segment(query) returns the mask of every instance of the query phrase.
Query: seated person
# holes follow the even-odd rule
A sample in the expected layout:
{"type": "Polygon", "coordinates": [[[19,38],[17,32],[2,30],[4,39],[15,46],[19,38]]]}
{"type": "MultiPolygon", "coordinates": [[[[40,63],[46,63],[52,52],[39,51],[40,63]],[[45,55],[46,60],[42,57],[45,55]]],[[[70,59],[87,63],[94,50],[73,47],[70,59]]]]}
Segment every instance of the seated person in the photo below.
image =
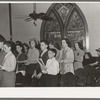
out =
{"type": "Polygon", "coordinates": [[[90,64],[92,66],[96,68],[97,70],[100,66],[100,48],[98,49],[96,49],[98,56],[99,57],[94,57],[95,61],[94,63],[90,64]]]}
{"type": "Polygon", "coordinates": [[[86,52],[84,56],[83,65],[84,66],[86,66],[92,63],[96,62],[96,57],[93,57],[90,52],[86,52]]]}

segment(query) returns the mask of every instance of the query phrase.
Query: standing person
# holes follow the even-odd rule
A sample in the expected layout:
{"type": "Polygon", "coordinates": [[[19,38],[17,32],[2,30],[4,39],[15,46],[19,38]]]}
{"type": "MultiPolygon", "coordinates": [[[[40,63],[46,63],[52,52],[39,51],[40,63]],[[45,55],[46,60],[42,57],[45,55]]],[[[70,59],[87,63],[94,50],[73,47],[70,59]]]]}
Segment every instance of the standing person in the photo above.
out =
{"type": "Polygon", "coordinates": [[[4,58],[4,62],[2,66],[1,64],[0,66],[3,71],[2,80],[2,87],[15,87],[15,82],[16,78],[15,74],[14,70],[15,72],[16,63],[16,59],[13,53],[12,52],[12,42],[8,41],[4,42],[4,50],[6,54],[4,58]]]}
{"type": "MultiPolygon", "coordinates": [[[[48,42],[46,40],[42,40],[44,41],[41,41],[40,46],[41,46],[41,50],[42,52],[40,54],[40,59],[42,59],[43,63],[46,65],[48,58],[48,48],[47,50],[48,46],[48,42]]],[[[47,78],[45,73],[43,73],[40,69],[40,71],[37,76],[37,77],[39,80],[39,86],[44,87],[47,85],[46,81],[47,83],[47,78]]]]}
{"type": "Polygon", "coordinates": [[[75,72],[76,70],[81,68],[82,69],[83,69],[83,65],[82,62],[83,64],[83,59],[84,53],[82,44],[80,42],[76,42],[75,45],[74,58],[74,62],[75,60],[74,64],[74,68],[75,72]]]}
{"type": "Polygon", "coordinates": [[[74,74],[73,61],[74,63],[74,54],[72,48],[71,50],[71,45],[69,41],[69,40],[64,38],[63,40],[62,38],[62,48],[60,52],[59,62],[60,64],[60,68],[61,80],[61,84],[62,82],[61,86],[64,86],[66,80],[66,76],[68,72],[72,72],[70,73],[74,74]]]}
{"type": "MultiPolygon", "coordinates": [[[[0,35],[0,65],[4,64],[3,63],[4,57],[6,53],[4,51],[3,47],[3,43],[6,41],[4,37],[0,35]]],[[[0,88],[2,85],[2,72],[4,71],[0,70],[0,88]]]]}
{"type": "Polygon", "coordinates": [[[57,53],[56,49],[53,48],[48,50],[48,55],[49,59],[47,61],[46,66],[42,66],[42,70],[43,68],[42,72],[46,74],[44,75],[48,77],[46,77],[47,81],[46,79],[47,83],[46,86],[49,87],[57,87],[58,85],[58,79],[59,67],[59,63],[55,58],[57,53]]]}
{"type": "Polygon", "coordinates": [[[32,76],[36,76],[37,62],[38,57],[39,59],[39,50],[36,48],[37,44],[37,43],[33,37],[31,40],[30,38],[29,45],[30,43],[30,48],[28,52],[28,56],[27,54],[28,57],[26,63],[27,66],[26,69],[25,82],[26,86],[31,86],[32,84],[32,76]]]}
{"type": "Polygon", "coordinates": [[[60,52],[56,46],[57,43],[51,40],[50,42],[49,40],[49,48],[51,49],[52,48],[56,49],[57,52],[56,57],[57,61],[59,58],[59,56],[60,52]]]}
{"type": "Polygon", "coordinates": [[[23,86],[23,83],[25,74],[25,70],[26,66],[25,67],[25,62],[27,59],[27,55],[25,53],[24,49],[23,44],[16,44],[16,51],[18,52],[17,59],[17,64],[16,77],[16,85],[21,86],[23,86]]]}

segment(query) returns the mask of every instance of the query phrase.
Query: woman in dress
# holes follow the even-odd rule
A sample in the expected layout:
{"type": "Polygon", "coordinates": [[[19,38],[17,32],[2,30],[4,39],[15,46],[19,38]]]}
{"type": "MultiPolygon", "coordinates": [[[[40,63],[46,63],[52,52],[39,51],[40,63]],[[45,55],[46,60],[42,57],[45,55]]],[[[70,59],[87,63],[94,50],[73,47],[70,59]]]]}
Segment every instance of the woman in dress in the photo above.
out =
{"type": "Polygon", "coordinates": [[[61,81],[61,86],[66,86],[65,82],[66,84],[66,76],[69,71],[70,73],[74,74],[73,61],[74,63],[74,54],[72,48],[71,50],[71,45],[69,40],[64,38],[63,40],[62,38],[62,48],[60,52],[59,63],[60,63],[60,67],[61,81]]]}
{"type": "Polygon", "coordinates": [[[35,47],[37,47],[37,43],[33,37],[31,40],[30,38],[29,45],[30,43],[30,48],[28,52],[28,56],[27,54],[28,57],[26,63],[27,66],[26,69],[25,82],[26,86],[31,86],[32,84],[32,78],[35,77],[36,77],[37,64],[37,60],[39,57],[39,50],[35,47]]]}
{"type": "Polygon", "coordinates": [[[74,65],[74,69],[75,71],[81,68],[82,69],[83,69],[83,65],[82,62],[83,64],[83,59],[84,53],[82,45],[80,42],[76,42],[75,45],[74,58],[75,56],[74,65]]]}
{"type": "Polygon", "coordinates": [[[25,62],[27,59],[27,55],[25,53],[24,49],[23,44],[16,44],[16,51],[18,52],[17,59],[17,63],[16,76],[16,85],[21,86],[19,85],[23,86],[23,82],[25,74],[25,62]]]}

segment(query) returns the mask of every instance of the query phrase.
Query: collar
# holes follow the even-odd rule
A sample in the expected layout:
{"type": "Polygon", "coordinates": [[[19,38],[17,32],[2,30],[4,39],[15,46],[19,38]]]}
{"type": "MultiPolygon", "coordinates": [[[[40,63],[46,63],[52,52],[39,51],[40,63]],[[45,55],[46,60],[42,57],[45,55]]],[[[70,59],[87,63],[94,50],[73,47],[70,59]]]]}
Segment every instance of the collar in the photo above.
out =
{"type": "Polygon", "coordinates": [[[22,53],[18,53],[17,58],[23,53],[21,52],[22,53]]]}
{"type": "Polygon", "coordinates": [[[29,48],[32,50],[36,50],[36,48],[29,48]]]}
{"type": "Polygon", "coordinates": [[[43,52],[45,53],[47,50],[46,48],[43,52]]]}
{"type": "Polygon", "coordinates": [[[41,54],[41,57],[47,50],[46,48],[41,54]]]}
{"type": "Polygon", "coordinates": [[[69,50],[69,47],[66,47],[65,50],[69,50]]]}
{"type": "Polygon", "coordinates": [[[11,51],[9,52],[5,55],[5,58],[11,54],[13,53],[11,51]]]}
{"type": "Polygon", "coordinates": [[[67,51],[71,48],[68,47],[66,47],[61,50],[67,51]]]}
{"type": "Polygon", "coordinates": [[[54,58],[48,60],[52,61],[55,60],[55,56],[54,58]]]}

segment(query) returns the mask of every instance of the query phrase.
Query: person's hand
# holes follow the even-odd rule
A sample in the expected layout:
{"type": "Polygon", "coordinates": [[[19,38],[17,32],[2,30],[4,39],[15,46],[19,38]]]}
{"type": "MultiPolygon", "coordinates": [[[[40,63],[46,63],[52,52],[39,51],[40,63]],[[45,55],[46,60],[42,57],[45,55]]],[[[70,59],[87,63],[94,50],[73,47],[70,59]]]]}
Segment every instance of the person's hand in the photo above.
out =
{"type": "Polygon", "coordinates": [[[34,73],[31,78],[37,77],[38,76],[34,73]]]}
{"type": "Polygon", "coordinates": [[[45,74],[47,74],[47,71],[43,70],[42,72],[45,74]]]}
{"type": "Polygon", "coordinates": [[[37,76],[36,72],[35,70],[31,78],[33,78],[37,76]]]}
{"type": "Polygon", "coordinates": [[[42,73],[40,73],[37,75],[37,79],[40,79],[42,75],[42,73]]]}
{"type": "Polygon", "coordinates": [[[41,66],[41,70],[47,70],[47,68],[45,66],[41,66]]]}
{"type": "Polygon", "coordinates": [[[97,67],[94,69],[99,69],[99,67],[97,67]]]}
{"type": "Polygon", "coordinates": [[[88,64],[92,66],[99,64],[98,63],[98,62],[94,62],[96,63],[88,64]]]}
{"type": "Polygon", "coordinates": [[[93,64],[90,64],[88,65],[93,66],[93,64]]]}

